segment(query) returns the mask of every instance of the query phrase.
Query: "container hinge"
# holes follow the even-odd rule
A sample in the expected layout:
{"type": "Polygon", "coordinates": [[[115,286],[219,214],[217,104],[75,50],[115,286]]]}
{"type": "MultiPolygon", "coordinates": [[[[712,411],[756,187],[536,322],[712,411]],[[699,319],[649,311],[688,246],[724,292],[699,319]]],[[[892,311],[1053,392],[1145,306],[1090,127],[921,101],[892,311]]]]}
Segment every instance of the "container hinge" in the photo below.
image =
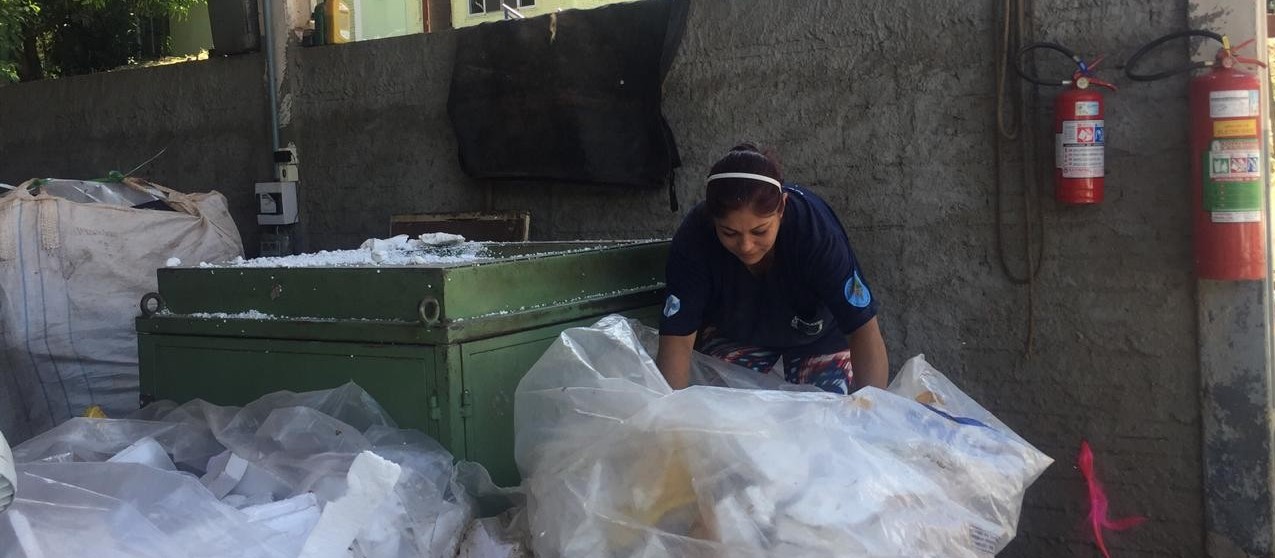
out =
{"type": "Polygon", "coordinates": [[[473,400],[472,393],[467,389],[462,391],[461,399],[460,416],[463,417],[468,417],[472,415],[473,405],[473,400]]]}
{"type": "Polygon", "coordinates": [[[441,407],[440,407],[437,395],[431,395],[428,400],[429,414],[430,419],[436,421],[441,420],[441,407]]]}

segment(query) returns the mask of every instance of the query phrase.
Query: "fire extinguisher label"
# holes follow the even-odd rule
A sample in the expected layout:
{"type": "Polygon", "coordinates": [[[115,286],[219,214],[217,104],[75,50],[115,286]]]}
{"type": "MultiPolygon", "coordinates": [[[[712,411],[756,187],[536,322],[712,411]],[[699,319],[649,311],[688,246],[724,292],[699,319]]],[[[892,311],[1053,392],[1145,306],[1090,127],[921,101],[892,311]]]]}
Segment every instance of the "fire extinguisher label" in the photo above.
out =
{"type": "Polygon", "coordinates": [[[1076,116],[1081,117],[1094,117],[1099,116],[1100,110],[1100,103],[1097,101],[1079,101],[1074,103],[1074,111],[1076,116]]]}
{"type": "Polygon", "coordinates": [[[1219,139],[1212,142],[1210,150],[1205,153],[1204,166],[1205,170],[1203,198],[1203,208],[1210,213],[1212,222],[1227,223],[1261,222],[1261,150],[1256,138],[1240,139],[1219,139]]]}
{"type": "Polygon", "coordinates": [[[1066,178],[1096,178],[1103,177],[1105,173],[1104,160],[1105,133],[1103,120],[1087,120],[1083,121],[1063,121],[1061,133],[1056,135],[1056,165],[1061,171],[1062,176],[1066,178]]]}
{"type": "Polygon", "coordinates": [[[1256,136],[1258,127],[1255,119],[1244,119],[1242,120],[1217,120],[1213,121],[1213,137],[1218,138],[1247,137],[1256,136]]]}
{"type": "Polygon", "coordinates": [[[1232,118],[1255,117],[1260,115],[1259,90],[1226,90],[1210,92],[1210,118],[1232,118]]]}

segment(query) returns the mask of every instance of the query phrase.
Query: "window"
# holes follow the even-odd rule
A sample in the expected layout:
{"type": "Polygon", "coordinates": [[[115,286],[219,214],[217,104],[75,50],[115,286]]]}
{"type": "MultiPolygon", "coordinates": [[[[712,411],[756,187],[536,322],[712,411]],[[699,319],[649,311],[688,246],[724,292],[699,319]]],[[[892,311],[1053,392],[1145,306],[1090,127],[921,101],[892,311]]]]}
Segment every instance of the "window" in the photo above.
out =
{"type": "MultiPolygon", "coordinates": [[[[502,0],[469,0],[469,15],[480,15],[486,13],[497,13],[502,11],[502,0]]],[[[514,8],[527,8],[536,6],[536,0],[503,0],[503,3],[514,8]]]]}
{"type": "Polygon", "coordinates": [[[500,12],[502,0],[469,0],[469,15],[480,15],[486,13],[500,12]]]}

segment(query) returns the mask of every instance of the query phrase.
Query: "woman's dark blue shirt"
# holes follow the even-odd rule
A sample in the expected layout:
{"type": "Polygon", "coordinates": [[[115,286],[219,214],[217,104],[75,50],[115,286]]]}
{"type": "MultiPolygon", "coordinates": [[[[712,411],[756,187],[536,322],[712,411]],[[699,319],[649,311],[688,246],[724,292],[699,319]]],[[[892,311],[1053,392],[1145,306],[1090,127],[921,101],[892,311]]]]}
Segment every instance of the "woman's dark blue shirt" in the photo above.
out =
{"type": "Polygon", "coordinates": [[[846,336],[875,317],[878,305],[858,264],[843,226],[826,202],[805,188],[788,184],[785,209],[774,246],[774,260],[764,275],[756,277],[718,241],[712,220],[701,202],[687,215],[673,239],[666,269],[667,296],[660,334],[682,336],[713,327],[715,336],[783,352],[790,357],[835,353],[846,349],[846,336]]]}

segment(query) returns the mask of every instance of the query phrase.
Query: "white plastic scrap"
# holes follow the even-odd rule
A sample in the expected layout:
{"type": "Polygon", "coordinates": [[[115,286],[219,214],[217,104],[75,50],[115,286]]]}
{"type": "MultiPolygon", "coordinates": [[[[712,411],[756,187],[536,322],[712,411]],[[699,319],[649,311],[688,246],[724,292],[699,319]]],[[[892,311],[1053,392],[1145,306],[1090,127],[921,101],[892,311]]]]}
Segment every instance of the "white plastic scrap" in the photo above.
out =
{"type": "Polygon", "coordinates": [[[407,235],[399,235],[386,239],[367,239],[360,247],[361,250],[374,251],[387,251],[396,249],[401,250],[405,250],[409,249],[409,241],[410,237],[407,235]]]}
{"type": "Polygon", "coordinates": [[[261,312],[255,309],[251,309],[246,311],[238,313],[193,313],[189,315],[194,318],[213,319],[237,319],[260,320],[272,320],[279,319],[279,317],[261,312]]]}
{"type": "Polygon", "coordinates": [[[466,240],[463,236],[454,234],[441,233],[427,233],[419,235],[418,239],[422,244],[430,246],[445,246],[463,244],[466,240]]]}
{"type": "Polygon", "coordinates": [[[289,499],[242,508],[241,510],[252,523],[265,526],[273,530],[271,542],[285,549],[288,556],[295,556],[299,555],[306,540],[306,534],[311,532],[320,519],[320,504],[313,493],[305,493],[289,499]]]}
{"type": "Polygon", "coordinates": [[[452,455],[422,432],[398,429],[372,397],[352,383],[336,389],[304,393],[274,392],[241,408],[217,406],[198,400],[181,405],[162,401],[141,410],[131,419],[73,419],[14,448],[21,488],[13,508],[0,515],[0,556],[57,557],[62,556],[232,558],[297,558],[310,536],[343,538],[336,550],[352,558],[453,558],[476,505],[460,486],[452,455]],[[315,531],[321,516],[329,516],[323,531],[315,531]]]}
{"type": "Polygon", "coordinates": [[[177,267],[182,265],[182,259],[175,257],[171,257],[166,260],[166,267],[177,267]]]}
{"type": "Polygon", "coordinates": [[[476,242],[467,242],[462,236],[443,233],[429,233],[413,239],[406,235],[400,235],[386,239],[368,239],[356,250],[320,251],[316,253],[277,257],[264,257],[247,260],[239,258],[229,262],[216,263],[200,262],[199,268],[267,268],[271,267],[290,268],[423,265],[431,264],[438,265],[480,262],[484,260],[484,244],[476,242]]]}
{"type": "Polygon", "coordinates": [[[348,548],[354,541],[359,532],[368,524],[373,512],[389,496],[401,473],[401,468],[395,463],[387,461],[372,453],[365,451],[356,457],[347,476],[348,488],[345,495],[330,503],[325,507],[317,525],[313,529],[300,554],[301,558],[340,558],[348,556],[348,548]]]}
{"type": "Polygon", "coordinates": [[[1002,550],[1015,535],[1023,493],[1052,461],[994,418],[919,356],[907,362],[889,391],[866,388],[849,397],[783,385],[781,380],[696,355],[692,375],[701,385],[671,391],[649,354],[655,332],[620,317],[608,317],[592,327],[566,330],[522,380],[515,394],[516,454],[527,494],[532,548],[537,555],[638,557],[671,556],[790,557],[872,556],[984,558],[1002,550]]]}
{"type": "Polygon", "coordinates": [[[258,495],[268,495],[268,499],[281,498],[293,491],[288,483],[270,471],[242,458],[230,451],[226,451],[210,460],[205,475],[200,479],[208,489],[219,498],[225,498],[230,495],[238,495],[247,498],[258,495]]]}
{"type": "Polygon", "coordinates": [[[136,463],[163,470],[176,471],[176,467],[165,449],[153,438],[145,437],[131,445],[106,461],[113,463],[136,463]]]}

